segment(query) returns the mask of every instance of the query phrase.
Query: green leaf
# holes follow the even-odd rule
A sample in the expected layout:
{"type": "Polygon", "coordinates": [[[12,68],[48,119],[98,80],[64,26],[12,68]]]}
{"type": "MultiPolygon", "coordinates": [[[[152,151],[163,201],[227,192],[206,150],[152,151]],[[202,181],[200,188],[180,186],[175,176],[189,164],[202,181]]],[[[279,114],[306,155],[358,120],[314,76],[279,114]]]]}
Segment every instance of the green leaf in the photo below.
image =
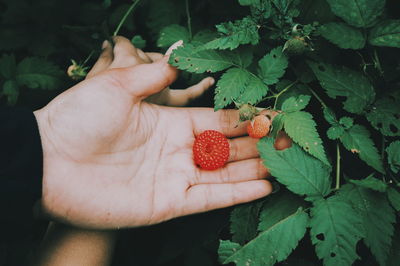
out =
{"type": "Polygon", "coordinates": [[[379,153],[370,137],[369,131],[364,127],[360,125],[354,125],[341,136],[340,139],[346,149],[354,153],[357,153],[361,159],[381,173],[384,173],[383,165],[379,153]]]}
{"type": "Polygon", "coordinates": [[[274,5],[279,11],[281,13],[290,16],[295,17],[294,14],[298,12],[295,12],[296,9],[297,11],[296,7],[300,2],[301,1],[295,0],[273,0],[271,1],[274,5]]]}
{"type": "Polygon", "coordinates": [[[341,125],[345,128],[343,129],[348,129],[352,127],[354,124],[354,120],[352,118],[348,117],[342,117],[341,119],[340,117],[339,124],[341,125]]]}
{"type": "Polygon", "coordinates": [[[3,55],[0,59],[0,75],[5,79],[13,79],[15,78],[16,68],[16,62],[14,54],[3,54],[3,55]]]}
{"type": "Polygon", "coordinates": [[[176,48],[170,57],[169,62],[172,65],[177,67],[182,70],[197,73],[210,72],[208,73],[220,71],[230,67],[233,64],[230,58],[223,53],[217,51],[211,50],[202,50],[200,51],[196,50],[194,46],[190,45],[187,45],[176,48]]]}
{"type": "Polygon", "coordinates": [[[332,125],[327,131],[327,135],[329,139],[334,140],[338,139],[344,134],[345,130],[341,125],[332,125]]]}
{"type": "Polygon", "coordinates": [[[19,93],[19,88],[17,82],[14,80],[8,80],[4,82],[3,87],[2,94],[6,96],[7,97],[7,101],[9,105],[15,105],[18,99],[19,93]]]}
{"type": "Polygon", "coordinates": [[[282,51],[282,47],[280,46],[273,49],[261,59],[258,63],[260,67],[260,73],[263,78],[264,84],[271,85],[277,83],[282,76],[284,75],[285,71],[288,66],[288,59],[286,55],[282,51]]]}
{"type": "Polygon", "coordinates": [[[20,62],[17,67],[16,79],[19,86],[26,86],[33,89],[37,89],[37,88],[50,90],[57,89],[61,82],[60,78],[63,72],[57,66],[50,62],[44,59],[36,57],[27,57],[20,62]]]}
{"type": "Polygon", "coordinates": [[[294,213],[300,207],[306,207],[304,200],[300,197],[290,192],[286,191],[281,193],[274,194],[268,197],[268,201],[264,205],[261,211],[260,216],[260,222],[258,226],[258,231],[263,231],[267,230],[273,226],[280,221],[284,219],[294,213]]]}
{"type": "Polygon", "coordinates": [[[336,125],[338,123],[335,113],[329,108],[327,107],[323,109],[323,114],[325,119],[328,123],[332,125],[336,125]]]}
{"type": "Polygon", "coordinates": [[[248,72],[242,69],[238,68],[231,68],[224,73],[218,81],[216,85],[214,101],[215,110],[221,109],[231,103],[241,95],[249,81],[250,76],[248,72]]]}
{"type": "Polygon", "coordinates": [[[400,48],[400,20],[387,20],[375,26],[370,32],[369,38],[369,42],[371,45],[380,46],[395,47],[400,48]]]}
{"type": "Polygon", "coordinates": [[[386,149],[386,151],[388,155],[388,162],[392,171],[395,173],[398,173],[400,169],[400,141],[399,140],[392,142],[386,149]]]}
{"type": "Polygon", "coordinates": [[[222,36],[209,42],[204,45],[203,49],[228,49],[232,50],[236,48],[240,45],[246,44],[250,44],[254,45],[259,42],[259,38],[258,29],[259,27],[253,19],[249,17],[245,17],[245,18],[231,22],[223,23],[216,26],[217,30],[222,34],[222,36]]]}
{"type": "Polygon", "coordinates": [[[237,65],[243,68],[247,68],[253,61],[253,50],[249,47],[241,47],[237,49],[236,49],[232,55],[231,56],[233,62],[237,65]]]}
{"type": "Polygon", "coordinates": [[[322,142],[316,129],[316,125],[311,114],[307,112],[301,111],[289,113],[285,113],[284,127],[287,134],[298,144],[307,152],[315,157],[320,160],[327,165],[330,166],[330,164],[326,156],[322,142]]]}
{"type": "Polygon", "coordinates": [[[391,204],[394,208],[396,211],[400,211],[400,193],[395,189],[391,187],[389,187],[387,191],[388,195],[388,198],[391,204]]]}
{"type": "Polygon", "coordinates": [[[312,62],[308,63],[317,77],[321,85],[326,91],[329,97],[334,99],[338,96],[343,96],[348,97],[344,103],[344,109],[349,112],[359,114],[361,114],[366,107],[374,101],[375,95],[374,88],[366,77],[360,73],[344,67],[336,67],[328,64],[312,62]]]}
{"type": "Polygon", "coordinates": [[[358,186],[369,189],[374,190],[380,192],[385,192],[387,189],[387,184],[382,181],[379,179],[373,177],[373,175],[371,175],[367,177],[367,178],[359,180],[352,180],[351,178],[350,182],[358,186]]]}
{"type": "Polygon", "coordinates": [[[311,219],[310,223],[311,227],[311,240],[315,247],[316,253],[319,258],[323,259],[324,265],[328,266],[347,265],[351,265],[358,258],[359,258],[356,252],[356,243],[363,237],[362,222],[360,216],[355,213],[350,205],[341,198],[337,196],[331,196],[331,197],[317,201],[311,211],[311,219]]]}
{"type": "Polygon", "coordinates": [[[381,132],[384,136],[400,136],[400,117],[397,115],[400,114],[400,107],[399,103],[392,99],[388,97],[376,101],[370,110],[366,115],[366,117],[373,127],[381,132]]]}
{"type": "Polygon", "coordinates": [[[165,48],[170,46],[176,42],[180,40],[182,40],[185,45],[189,40],[189,34],[188,30],[184,27],[176,24],[172,24],[163,28],[160,32],[159,37],[157,41],[157,46],[165,48]]]}
{"type": "Polygon", "coordinates": [[[270,135],[272,138],[276,138],[280,130],[281,131],[283,128],[284,124],[284,120],[285,116],[283,113],[279,113],[279,114],[275,116],[275,117],[272,121],[272,125],[270,135]]]}
{"type": "Polygon", "coordinates": [[[361,27],[365,28],[373,25],[376,21],[377,17],[381,15],[384,9],[385,5],[385,0],[327,0],[331,8],[332,12],[336,15],[340,17],[349,24],[356,27],[361,27]]]}
{"type": "Polygon", "coordinates": [[[388,255],[391,243],[391,239],[394,230],[393,225],[395,218],[394,210],[390,206],[385,194],[372,191],[361,187],[348,184],[343,186],[340,191],[340,195],[352,204],[353,207],[362,219],[362,223],[365,233],[364,243],[370,248],[372,253],[376,258],[380,265],[384,265],[388,255]]]}
{"type": "Polygon", "coordinates": [[[319,32],[323,37],[341,48],[346,49],[362,49],[365,45],[366,39],[360,30],[354,28],[349,26],[344,23],[335,22],[331,22],[323,25],[319,28],[319,32]]]}
{"type": "Polygon", "coordinates": [[[400,247],[400,228],[399,224],[397,224],[394,235],[392,241],[391,248],[389,251],[389,253],[388,258],[386,262],[386,266],[398,266],[398,264],[400,260],[400,251],[399,253],[400,247]]]}
{"type": "Polygon", "coordinates": [[[287,258],[292,251],[298,244],[305,234],[309,219],[307,213],[300,209],[284,219],[279,221],[267,230],[262,232],[254,239],[245,245],[241,247],[236,243],[233,242],[221,241],[218,252],[222,263],[226,264],[233,261],[238,266],[245,266],[272,265],[287,258]]]}
{"type": "Polygon", "coordinates": [[[262,100],[264,96],[268,93],[269,89],[268,86],[263,83],[262,80],[255,76],[251,74],[249,74],[249,79],[244,90],[237,100],[237,102],[244,104],[245,103],[252,104],[256,104],[262,100]]]}
{"type": "Polygon", "coordinates": [[[305,153],[297,144],[293,143],[291,148],[280,151],[275,150],[274,145],[274,140],[271,138],[263,138],[258,142],[257,147],[265,166],[269,169],[272,176],[276,177],[279,182],[287,186],[288,189],[299,195],[306,195],[308,200],[317,200],[324,197],[330,193],[331,178],[330,177],[330,169],[319,160],[305,153]]]}
{"type": "Polygon", "coordinates": [[[141,35],[136,35],[131,39],[131,43],[137,48],[142,49],[146,47],[146,40],[143,39],[141,35]]]}
{"type": "Polygon", "coordinates": [[[311,98],[309,95],[299,95],[296,97],[291,97],[284,101],[282,105],[282,111],[289,113],[299,111],[305,108],[308,104],[311,98]]]}
{"type": "Polygon", "coordinates": [[[206,43],[218,37],[217,33],[215,31],[211,31],[211,30],[206,29],[204,30],[199,31],[193,36],[192,43],[198,43],[201,45],[206,43]]]}
{"type": "Polygon", "coordinates": [[[231,213],[230,220],[231,224],[230,225],[230,231],[232,235],[232,240],[242,245],[254,238],[257,234],[258,218],[261,208],[264,202],[262,201],[258,201],[253,203],[249,203],[237,206],[234,209],[231,213]]]}

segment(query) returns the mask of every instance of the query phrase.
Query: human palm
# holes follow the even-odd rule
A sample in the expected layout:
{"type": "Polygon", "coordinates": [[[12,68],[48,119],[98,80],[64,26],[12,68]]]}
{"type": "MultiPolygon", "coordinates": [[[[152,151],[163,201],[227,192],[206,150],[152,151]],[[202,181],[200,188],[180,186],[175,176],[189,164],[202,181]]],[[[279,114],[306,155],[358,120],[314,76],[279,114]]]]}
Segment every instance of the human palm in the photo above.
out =
{"type": "Polygon", "coordinates": [[[166,57],[154,63],[107,69],[78,84],[57,97],[44,108],[35,112],[39,125],[44,151],[44,187],[42,203],[46,211],[64,221],[85,227],[98,228],[130,227],[157,223],[175,217],[228,206],[256,199],[269,193],[272,189],[267,181],[262,180],[267,174],[259,159],[254,140],[243,136],[245,132],[245,124],[235,127],[239,115],[234,110],[215,112],[209,108],[175,108],[156,105],[143,101],[149,96],[159,92],[169,85],[176,77],[176,71],[166,63],[166,57]],[[199,169],[194,163],[192,157],[192,147],[195,136],[207,129],[219,130],[229,137],[231,155],[228,164],[219,170],[207,171],[199,169]]]}

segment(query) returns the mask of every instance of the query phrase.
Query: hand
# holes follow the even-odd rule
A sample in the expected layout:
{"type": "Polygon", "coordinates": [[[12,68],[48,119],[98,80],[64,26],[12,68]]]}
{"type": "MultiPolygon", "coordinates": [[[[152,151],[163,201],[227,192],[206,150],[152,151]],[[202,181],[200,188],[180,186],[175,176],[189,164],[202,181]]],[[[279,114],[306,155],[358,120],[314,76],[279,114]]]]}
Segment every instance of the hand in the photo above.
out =
{"type": "Polygon", "coordinates": [[[174,108],[151,104],[143,101],[149,96],[160,92],[176,79],[177,71],[167,63],[168,55],[152,63],[134,64],[131,50],[121,47],[117,42],[113,50],[107,45],[88,78],[61,94],[42,109],[35,112],[41,136],[44,155],[44,169],[42,206],[46,212],[60,220],[80,226],[95,228],[114,228],[140,226],[158,223],[172,218],[229,206],[254,200],[267,195],[271,192],[271,184],[263,179],[268,175],[259,158],[254,139],[245,136],[246,123],[235,127],[238,120],[238,112],[233,110],[215,112],[210,108],[174,108]],[[230,138],[230,161],[224,168],[213,171],[203,171],[193,164],[192,147],[195,136],[207,129],[214,129],[222,132],[230,138]]]}

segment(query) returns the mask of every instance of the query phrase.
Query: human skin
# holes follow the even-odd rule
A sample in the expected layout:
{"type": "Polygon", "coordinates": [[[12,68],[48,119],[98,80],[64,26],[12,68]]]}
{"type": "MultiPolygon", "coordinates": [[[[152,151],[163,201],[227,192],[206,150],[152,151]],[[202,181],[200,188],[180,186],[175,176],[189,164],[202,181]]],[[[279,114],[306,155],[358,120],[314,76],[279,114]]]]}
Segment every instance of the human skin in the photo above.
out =
{"type": "MultiPolygon", "coordinates": [[[[167,55],[152,63],[133,64],[133,60],[126,60],[134,51],[116,45],[113,50],[109,43],[105,50],[112,49],[112,54],[103,52],[88,78],[62,93],[43,108],[34,112],[38,122],[44,154],[43,194],[42,201],[43,211],[55,219],[85,228],[108,229],[142,226],[159,223],[177,217],[212,210],[250,201],[266,196],[271,192],[271,184],[263,178],[269,174],[263,166],[256,148],[256,141],[246,136],[246,122],[237,126],[238,112],[234,110],[223,110],[215,112],[210,108],[180,108],[157,105],[144,101],[151,95],[165,93],[164,89],[176,79],[177,70],[169,65],[167,55]],[[195,136],[208,129],[218,130],[229,138],[231,156],[225,167],[214,171],[201,170],[193,163],[192,146],[195,136]]],[[[162,101],[169,97],[158,97],[162,101]]]]}

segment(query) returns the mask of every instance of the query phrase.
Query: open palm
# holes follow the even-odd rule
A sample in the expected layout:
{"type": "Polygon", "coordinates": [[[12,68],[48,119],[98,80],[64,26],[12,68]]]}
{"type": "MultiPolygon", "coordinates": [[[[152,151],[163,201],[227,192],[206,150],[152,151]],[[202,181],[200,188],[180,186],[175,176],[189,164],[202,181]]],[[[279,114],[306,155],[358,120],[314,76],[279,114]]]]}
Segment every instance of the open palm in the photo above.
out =
{"type": "Polygon", "coordinates": [[[254,140],[245,136],[245,124],[235,127],[239,114],[233,110],[215,112],[210,108],[175,108],[152,104],[144,101],[147,97],[163,90],[176,78],[176,70],[167,64],[167,56],[158,61],[153,63],[109,67],[93,75],[57,97],[44,108],[35,112],[37,118],[42,139],[44,154],[44,187],[42,203],[46,211],[62,220],[78,225],[94,228],[132,227],[157,223],[171,218],[228,206],[257,199],[270,193],[271,187],[267,181],[261,179],[268,176],[259,159],[254,140]],[[194,163],[192,157],[192,146],[196,135],[207,129],[214,129],[222,132],[230,138],[230,158],[226,167],[213,171],[200,170],[194,163]]]}

